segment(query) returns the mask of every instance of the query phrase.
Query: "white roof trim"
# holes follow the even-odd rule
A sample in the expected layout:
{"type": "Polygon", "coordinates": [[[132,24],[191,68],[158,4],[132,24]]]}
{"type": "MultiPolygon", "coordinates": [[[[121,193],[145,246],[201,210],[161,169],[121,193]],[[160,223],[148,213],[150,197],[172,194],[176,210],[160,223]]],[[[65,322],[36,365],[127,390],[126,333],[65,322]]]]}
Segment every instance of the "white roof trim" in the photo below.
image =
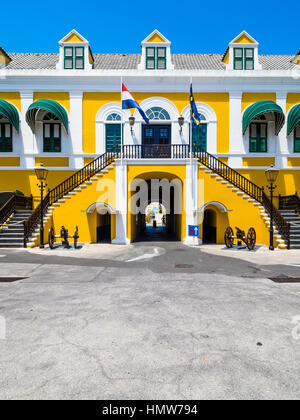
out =
{"type": "Polygon", "coordinates": [[[70,31],[64,38],[59,41],[59,45],[63,44],[70,36],[74,34],[78,36],[80,38],[81,38],[83,43],[89,44],[89,43],[79,32],[74,29],[70,31]]]}
{"type": "Polygon", "coordinates": [[[253,43],[254,44],[259,45],[259,43],[249,34],[244,30],[245,31],[243,31],[229,43],[229,45],[234,44],[238,41],[238,39],[242,37],[243,35],[250,39],[253,43]]]}
{"type": "Polygon", "coordinates": [[[172,43],[169,40],[156,29],[142,41],[142,44],[147,43],[148,43],[149,39],[156,34],[160,37],[162,38],[165,43],[170,45],[172,43]]]}

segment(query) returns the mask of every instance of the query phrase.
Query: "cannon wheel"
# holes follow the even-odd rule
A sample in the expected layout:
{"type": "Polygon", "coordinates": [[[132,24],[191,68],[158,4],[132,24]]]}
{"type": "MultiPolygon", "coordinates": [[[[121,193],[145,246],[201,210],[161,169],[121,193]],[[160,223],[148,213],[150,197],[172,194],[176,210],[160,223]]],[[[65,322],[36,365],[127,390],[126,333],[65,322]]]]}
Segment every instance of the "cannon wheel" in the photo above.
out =
{"type": "Polygon", "coordinates": [[[232,248],[234,243],[234,233],[232,228],[231,227],[227,227],[225,233],[224,238],[226,247],[228,248],[232,248]]]}
{"type": "Polygon", "coordinates": [[[74,249],[78,248],[77,247],[78,239],[79,238],[78,231],[78,227],[77,225],[75,230],[74,237],[74,249]]]}
{"type": "Polygon", "coordinates": [[[55,240],[54,230],[52,226],[49,230],[48,237],[49,248],[52,249],[54,248],[54,238],[55,240]]]}
{"type": "Polygon", "coordinates": [[[256,244],[256,232],[254,228],[252,227],[248,230],[247,237],[247,246],[249,250],[253,250],[256,244]]]}

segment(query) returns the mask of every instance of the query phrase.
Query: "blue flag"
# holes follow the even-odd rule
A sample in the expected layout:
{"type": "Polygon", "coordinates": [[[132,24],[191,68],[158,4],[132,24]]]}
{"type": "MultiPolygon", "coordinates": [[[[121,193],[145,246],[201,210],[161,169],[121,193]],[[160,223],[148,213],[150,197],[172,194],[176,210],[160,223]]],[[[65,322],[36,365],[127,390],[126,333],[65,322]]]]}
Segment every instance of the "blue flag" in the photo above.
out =
{"type": "Polygon", "coordinates": [[[192,126],[197,127],[200,123],[200,116],[198,111],[196,105],[194,98],[192,86],[192,82],[190,85],[190,98],[191,116],[192,126]]]}

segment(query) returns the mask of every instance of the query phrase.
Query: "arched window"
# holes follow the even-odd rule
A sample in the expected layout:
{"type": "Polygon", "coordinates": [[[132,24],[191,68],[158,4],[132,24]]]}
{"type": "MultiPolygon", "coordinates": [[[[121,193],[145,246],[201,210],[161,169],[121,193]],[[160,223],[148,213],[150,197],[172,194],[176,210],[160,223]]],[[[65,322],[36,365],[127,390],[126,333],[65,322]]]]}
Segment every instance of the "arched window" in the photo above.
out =
{"type": "Polygon", "coordinates": [[[0,115],[0,152],[12,152],[12,126],[9,121],[0,115]]]}
{"type": "Polygon", "coordinates": [[[121,121],[121,117],[120,115],[116,113],[113,113],[109,115],[108,114],[107,121],[121,121]]]}
{"type": "Polygon", "coordinates": [[[48,153],[57,153],[61,152],[61,123],[59,119],[55,115],[51,113],[47,113],[43,118],[43,152],[48,153]]]}
{"type": "Polygon", "coordinates": [[[171,119],[169,113],[164,109],[160,107],[153,107],[149,109],[146,112],[147,117],[151,120],[169,120],[171,119]]]}
{"type": "Polygon", "coordinates": [[[121,142],[121,117],[119,114],[115,113],[110,113],[106,119],[109,123],[105,123],[105,131],[106,147],[106,151],[116,151],[116,149],[120,146],[121,142]]]}
{"type": "Polygon", "coordinates": [[[207,149],[207,122],[205,117],[203,114],[199,113],[201,124],[197,125],[192,124],[192,140],[193,146],[197,148],[198,149],[200,148],[206,151],[207,149]]]}

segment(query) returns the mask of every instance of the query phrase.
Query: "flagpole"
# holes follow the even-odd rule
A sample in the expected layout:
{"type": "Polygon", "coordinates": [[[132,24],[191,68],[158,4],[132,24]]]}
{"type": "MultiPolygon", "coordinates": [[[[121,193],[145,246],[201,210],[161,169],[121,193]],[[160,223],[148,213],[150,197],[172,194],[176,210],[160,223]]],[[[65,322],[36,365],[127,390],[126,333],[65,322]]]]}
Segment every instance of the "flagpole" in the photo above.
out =
{"type": "Polygon", "coordinates": [[[122,88],[123,82],[123,78],[121,75],[121,166],[123,166],[123,117],[122,100],[122,88]]]}
{"type": "MultiPolygon", "coordinates": [[[[189,122],[190,130],[190,163],[192,166],[192,138],[193,134],[192,127],[192,120],[191,116],[192,112],[192,109],[190,109],[190,124],[189,122]]],[[[192,76],[190,76],[190,88],[192,85],[192,76]]]]}

